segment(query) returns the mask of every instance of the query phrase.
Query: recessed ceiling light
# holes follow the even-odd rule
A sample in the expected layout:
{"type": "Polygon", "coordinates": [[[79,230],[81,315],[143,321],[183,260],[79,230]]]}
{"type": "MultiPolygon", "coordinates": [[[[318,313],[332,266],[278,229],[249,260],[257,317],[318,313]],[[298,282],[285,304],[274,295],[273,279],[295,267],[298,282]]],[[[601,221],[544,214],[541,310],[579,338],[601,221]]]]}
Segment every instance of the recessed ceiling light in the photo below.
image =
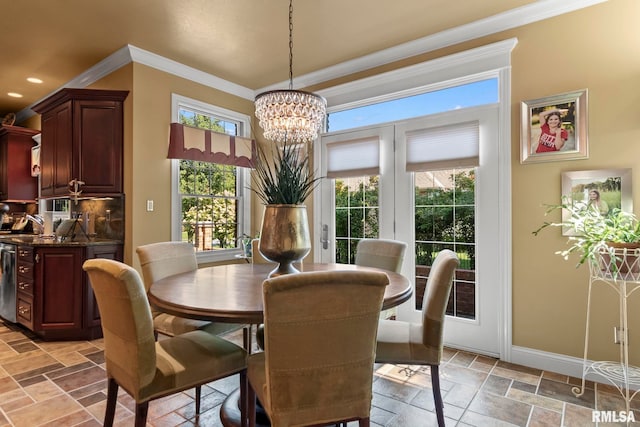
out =
{"type": "Polygon", "coordinates": [[[22,94],[13,92],[11,92],[7,93],[8,96],[16,98],[22,98],[23,96],[22,94]]]}
{"type": "Polygon", "coordinates": [[[28,81],[32,83],[39,84],[43,83],[44,82],[40,79],[35,77],[28,77],[27,80],[28,81]]]}

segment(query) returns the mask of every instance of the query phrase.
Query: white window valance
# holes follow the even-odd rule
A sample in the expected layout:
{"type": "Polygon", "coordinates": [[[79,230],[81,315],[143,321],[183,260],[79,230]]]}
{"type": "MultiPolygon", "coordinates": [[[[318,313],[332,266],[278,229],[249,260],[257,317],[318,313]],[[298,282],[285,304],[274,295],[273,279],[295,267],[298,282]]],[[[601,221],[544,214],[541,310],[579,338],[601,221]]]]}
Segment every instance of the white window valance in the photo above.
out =
{"type": "Polygon", "coordinates": [[[479,165],[479,125],[476,121],[411,131],[406,133],[406,171],[419,171],[445,169],[457,167],[473,167],[479,165]]]}
{"type": "Polygon", "coordinates": [[[373,137],[328,143],[326,146],[327,152],[327,177],[331,178],[360,176],[377,175],[380,173],[380,141],[378,136],[373,137]]]}

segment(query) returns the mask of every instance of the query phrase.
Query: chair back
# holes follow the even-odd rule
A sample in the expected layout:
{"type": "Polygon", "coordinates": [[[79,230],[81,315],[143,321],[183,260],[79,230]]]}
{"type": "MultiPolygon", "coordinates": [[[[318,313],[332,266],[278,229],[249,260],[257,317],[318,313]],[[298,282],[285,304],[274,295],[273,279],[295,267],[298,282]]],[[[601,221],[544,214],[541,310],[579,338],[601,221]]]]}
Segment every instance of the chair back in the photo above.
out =
{"type": "Polygon", "coordinates": [[[107,259],[91,259],[84,262],[83,268],[87,273],[97,301],[100,313],[104,340],[104,348],[107,376],[114,379],[128,392],[135,397],[139,396],[139,391],[154,379],[156,367],[156,350],[150,306],[146,297],[145,288],[137,271],[124,263],[107,259]]]}
{"type": "Polygon", "coordinates": [[[434,356],[438,362],[441,358],[443,347],[443,336],[445,313],[451,291],[455,270],[459,265],[459,259],[453,251],[445,249],[439,252],[432,264],[426,286],[426,291],[423,302],[422,311],[422,318],[423,344],[434,356]]]}
{"type": "Polygon", "coordinates": [[[363,266],[379,268],[399,273],[401,272],[404,256],[406,250],[407,244],[401,241],[386,239],[363,239],[358,242],[356,250],[355,264],[363,266]]]}
{"type": "Polygon", "coordinates": [[[378,319],[388,278],[383,272],[335,271],[331,272],[314,272],[285,275],[266,280],[263,286],[264,300],[266,388],[269,397],[272,425],[306,425],[358,417],[369,417],[372,395],[372,384],[378,319]]]}
{"type": "Polygon", "coordinates": [[[192,244],[187,242],[170,241],[149,244],[137,247],[136,249],[141,265],[142,273],[147,293],[152,283],[168,276],[196,270],[198,267],[195,249],[192,244]]]}

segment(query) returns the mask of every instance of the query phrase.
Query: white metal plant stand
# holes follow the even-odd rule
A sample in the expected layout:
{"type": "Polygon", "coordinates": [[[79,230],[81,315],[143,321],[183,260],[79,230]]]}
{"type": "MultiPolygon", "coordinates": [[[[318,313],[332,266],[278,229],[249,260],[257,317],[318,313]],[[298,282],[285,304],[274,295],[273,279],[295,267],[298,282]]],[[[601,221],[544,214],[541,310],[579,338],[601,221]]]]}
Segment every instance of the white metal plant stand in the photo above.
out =
{"type": "Polygon", "coordinates": [[[627,314],[627,298],[640,287],[640,249],[615,248],[615,250],[601,249],[597,256],[597,260],[589,263],[590,273],[586,323],[583,366],[582,384],[573,388],[573,393],[578,397],[584,393],[587,374],[593,374],[600,375],[618,389],[626,403],[626,411],[630,411],[630,402],[640,390],[640,368],[629,365],[628,327],[627,314]],[[590,319],[592,292],[595,284],[603,284],[608,286],[618,294],[619,303],[620,351],[619,361],[589,361],[588,356],[590,319]]]}

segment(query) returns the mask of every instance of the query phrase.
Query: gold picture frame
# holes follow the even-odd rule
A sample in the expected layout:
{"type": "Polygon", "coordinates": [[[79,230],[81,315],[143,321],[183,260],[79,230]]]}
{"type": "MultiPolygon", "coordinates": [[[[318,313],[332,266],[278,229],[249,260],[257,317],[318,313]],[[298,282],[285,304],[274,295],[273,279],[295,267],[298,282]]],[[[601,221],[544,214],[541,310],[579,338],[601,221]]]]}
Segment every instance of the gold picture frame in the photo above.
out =
{"type": "Polygon", "coordinates": [[[522,101],[521,106],[521,164],[557,161],[588,159],[587,112],[587,89],[577,90],[544,98],[522,101]],[[555,126],[559,122],[561,126],[555,126]]]}

